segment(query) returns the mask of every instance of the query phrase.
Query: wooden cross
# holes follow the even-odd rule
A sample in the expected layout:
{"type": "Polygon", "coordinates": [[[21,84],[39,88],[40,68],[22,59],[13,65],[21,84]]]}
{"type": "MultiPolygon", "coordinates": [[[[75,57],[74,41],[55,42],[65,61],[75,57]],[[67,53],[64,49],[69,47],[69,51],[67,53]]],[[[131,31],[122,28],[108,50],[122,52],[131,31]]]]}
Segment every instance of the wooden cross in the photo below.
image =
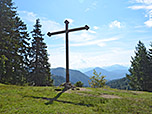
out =
{"type": "Polygon", "coordinates": [[[54,32],[50,33],[49,31],[47,34],[50,38],[52,35],[63,34],[61,33],[66,33],[66,83],[70,82],[69,81],[69,50],[68,37],[68,33],[71,32],[82,30],[85,30],[83,29],[87,30],[90,28],[86,25],[83,27],[76,28],[72,29],[68,29],[68,27],[69,21],[67,20],[65,20],[64,24],[65,22],[65,30],[54,32]]]}

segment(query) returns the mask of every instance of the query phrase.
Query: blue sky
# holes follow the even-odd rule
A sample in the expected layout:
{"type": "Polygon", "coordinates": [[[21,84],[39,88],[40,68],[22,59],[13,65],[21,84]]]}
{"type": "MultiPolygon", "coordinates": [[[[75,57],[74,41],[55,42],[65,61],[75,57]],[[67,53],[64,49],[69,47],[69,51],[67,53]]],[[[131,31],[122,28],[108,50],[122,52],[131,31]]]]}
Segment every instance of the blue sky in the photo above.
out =
{"type": "Polygon", "coordinates": [[[81,69],[91,67],[100,67],[113,65],[118,64],[126,66],[130,65],[131,56],[134,56],[135,47],[140,39],[144,43],[147,48],[149,48],[149,45],[152,40],[152,0],[13,0],[13,1],[17,7],[18,14],[27,25],[29,31],[31,31],[36,19],[39,18],[42,25],[42,30],[45,35],[45,41],[48,47],[49,59],[52,68],[61,67],[65,67],[65,34],[50,37],[46,36],[47,32],[51,32],[65,29],[64,19],[68,19],[70,21],[69,28],[74,28],[83,26],[87,25],[91,28],[87,31],[80,31],[74,32],[69,34],[70,46],[70,69],[81,69]]]}

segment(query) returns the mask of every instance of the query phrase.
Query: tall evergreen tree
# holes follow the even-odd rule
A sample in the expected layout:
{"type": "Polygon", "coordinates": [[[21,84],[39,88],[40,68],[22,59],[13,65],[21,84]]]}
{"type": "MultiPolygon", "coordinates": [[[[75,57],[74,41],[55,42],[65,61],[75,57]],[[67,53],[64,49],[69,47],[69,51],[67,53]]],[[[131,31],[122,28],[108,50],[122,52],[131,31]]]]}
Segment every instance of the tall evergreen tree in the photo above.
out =
{"type": "Polygon", "coordinates": [[[151,48],[149,50],[149,65],[150,63],[149,68],[149,72],[148,85],[148,91],[152,91],[152,41],[150,45],[151,48]]]}
{"type": "Polygon", "coordinates": [[[18,45],[17,43],[18,48],[17,49],[17,53],[19,57],[19,59],[20,60],[16,61],[15,71],[15,75],[19,82],[17,83],[23,84],[25,83],[28,77],[27,77],[29,73],[29,54],[30,48],[29,39],[30,41],[29,35],[27,31],[26,23],[25,25],[24,23],[17,15],[15,19],[16,19],[15,27],[16,25],[15,29],[16,27],[15,32],[15,37],[18,41],[17,40],[18,45]]]}
{"type": "Polygon", "coordinates": [[[20,20],[16,13],[16,9],[13,5],[12,0],[0,0],[0,67],[1,71],[0,76],[0,81],[1,83],[20,84],[22,83],[24,73],[22,67],[24,66],[23,63],[23,55],[22,57],[21,51],[25,45],[27,43],[23,42],[25,43],[22,42],[24,38],[28,36],[25,36],[25,34],[26,28],[22,21],[20,20]]]}
{"type": "Polygon", "coordinates": [[[129,70],[130,74],[127,75],[127,79],[128,77],[130,81],[130,85],[133,89],[138,90],[146,90],[148,89],[147,85],[148,85],[149,72],[148,70],[149,68],[149,61],[148,54],[146,48],[142,42],[140,40],[136,48],[135,55],[134,57],[130,57],[132,58],[131,62],[131,66],[129,70]]]}
{"type": "Polygon", "coordinates": [[[12,45],[14,44],[13,41],[14,29],[15,23],[14,25],[16,12],[15,9],[14,11],[15,7],[14,8],[11,0],[0,0],[0,15],[1,13],[0,18],[0,46],[1,44],[0,48],[0,51],[1,61],[2,59],[0,69],[2,69],[5,71],[1,73],[1,82],[11,82],[12,79],[11,75],[13,71],[14,66],[13,68],[12,62],[13,58],[9,58],[12,57],[14,53],[15,55],[15,48],[16,47],[12,45]]]}
{"type": "Polygon", "coordinates": [[[34,28],[32,32],[31,31],[33,39],[32,42],[31,52],[30,61],[31,59],[30,63],[30,67],[31,71],[30,76],[31,79],[30,80],[31,83],[36,86],[51,85],[52,83],[51,78],[50,80],[51,75],[50,70],[50,64],[48,62],[48,56],[46,48],[47,49],[46,43],[45,45],[44,40],[43,36],[44,36],[41,32],[41,28],[40,21],[38,18],[35,25],[34,24],[34,28]]]}

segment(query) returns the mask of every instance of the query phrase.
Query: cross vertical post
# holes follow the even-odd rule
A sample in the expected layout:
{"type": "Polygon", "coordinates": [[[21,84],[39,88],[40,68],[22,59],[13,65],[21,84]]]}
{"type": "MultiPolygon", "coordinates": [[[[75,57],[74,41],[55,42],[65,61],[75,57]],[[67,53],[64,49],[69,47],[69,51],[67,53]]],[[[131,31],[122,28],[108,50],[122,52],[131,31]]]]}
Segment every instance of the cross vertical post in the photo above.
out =
{"type": "Polygon", "coordinates": [[[65,19],[65,24],[66,38],[66,83],[70,82],[69,81],[69,49],[68,36],[68,31],[69,33],[68,28],[68,24],[70,23],[66,20],[65,19]]]}

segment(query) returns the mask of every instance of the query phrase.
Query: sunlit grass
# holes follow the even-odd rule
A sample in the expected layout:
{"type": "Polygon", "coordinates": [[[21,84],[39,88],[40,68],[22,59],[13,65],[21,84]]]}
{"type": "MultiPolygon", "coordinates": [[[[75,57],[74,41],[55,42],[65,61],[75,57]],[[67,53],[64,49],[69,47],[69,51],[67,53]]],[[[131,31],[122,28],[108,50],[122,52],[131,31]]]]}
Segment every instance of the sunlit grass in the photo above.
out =
{"type": "Polygon", "coordinates": [[[152,93],[148,92],[137,92],[124,90],[120,90],[108,88],[87,88],[86,87],[87,91],[81,91],[76,90],[68,92],[61,93],[56,91],[55,90],[56,87],[40,87],[20,86],[8,85],[0,84],[0,113],[5,114],[22,114],[26,113],[31,114],[60,114],[64,113],[73,114],[77,113],[78,114],[85,114],[106,113],[104,114],[110,113],[119,114],[123,113],[129,114],[127,113],[134,114],[151,114],[152,112],[152,93]],[[116,96],[119,98],[103,98],[102,95],[116,96]]]}

